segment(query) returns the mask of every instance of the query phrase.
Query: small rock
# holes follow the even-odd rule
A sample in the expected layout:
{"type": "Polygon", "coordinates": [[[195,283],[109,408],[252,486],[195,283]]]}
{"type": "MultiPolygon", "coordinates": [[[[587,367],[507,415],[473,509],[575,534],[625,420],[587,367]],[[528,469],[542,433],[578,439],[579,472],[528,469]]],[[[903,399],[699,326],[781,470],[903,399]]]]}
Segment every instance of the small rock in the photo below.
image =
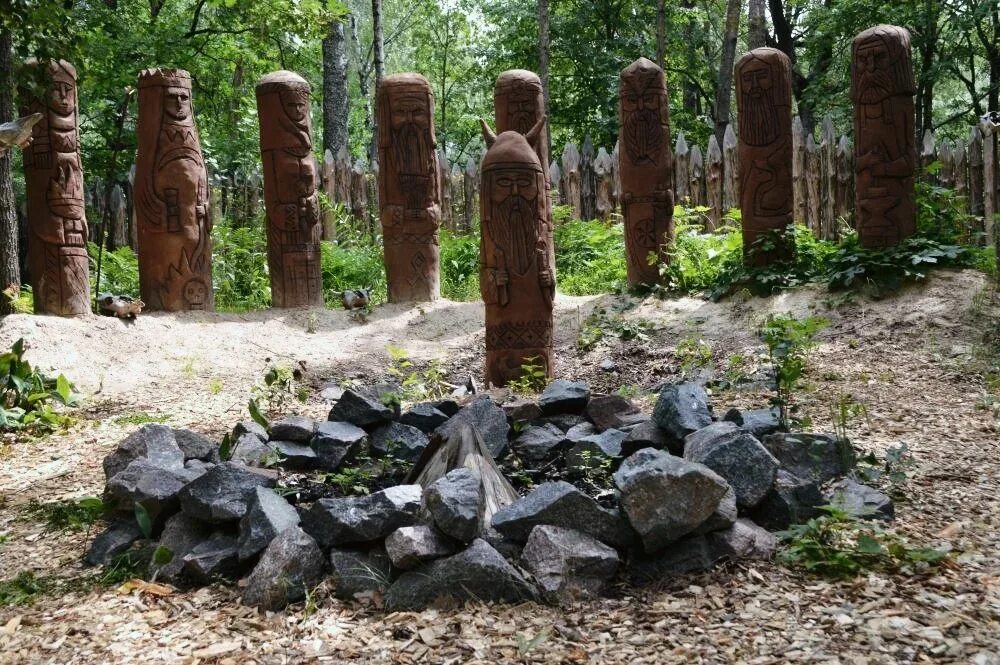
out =
{"type": "Polygon", "coordinates": [[[268,457],[273,455],[274,449],[255,435],[250,433],[244,433],[235,441],[229,461],[243,464],[249,466],[258,466],[262,465],[268,457]]]}
{"type": "Polygon", "coordinates": [[[392,611],[421,609],[430,605],[440,597],[451,597],[460,601],[473,600],[479,602],[512,602],[538,600],[537,590],[509,563],[492,547],[482,539],[476,539],[467,549],[450,557],[433,561],[413,571],[404,573],[390,586],[385,595],[385,608],[392,611]]]}
{"type": "Polygon", "coordinates": [[[174,429],[174,435],[178,446],[183,452],[185,461],[198,460],[215,463],[219,462],[218,444],[205,436],[187,429],[174,429]]]}
{"type": "Polygon", "coordinates": [[[146,458],[138,458],[108,481],[105,491],[111,498],[116,509],[122,511],[132,511],[136,503],[141,504],[153,522],[177,511],[179,493],[192,480],[185,473],[183,466],[169,470],[157,465],[146,458]]]}
{"type": "Polygon", "coordinates": [[[542,393],[538,403],[544,415],[567,414],[582,414],[590,398],[590,389],[585,383],[571,381],[564,379],[557,379],[549,384],[542,393]]]}
{"type": "Polygon", "coordinates": [[[702,464],[716,472],[735,490],[738,505],[748,509],[759,503],[772,487],[780,464],[755,437],[731,422],[719,421],[686,436],[684,459],[702,464]]]}
{"type": "Polygon", "coordinates": [[[511,504],[502,508],[493,515],[492,526],[500,533],[518,542],[525,542],[535,526],[544,524],[577,530],[607,544],[618,547],[629,545],[634,537],[617,513],[604,509],[593,499],[566,481],[541,483],[528,494],[511,504]]]}
{"type": "Polygon", "coordinates": [[[399,383],[393,382],[383,382],[374,384],[367,387],[362,390],[363,394],[375,402],[384,405],[388,407],[392,413],[392,419],[398,418],[400,414],[401,398],[403,391],[402,387],[399,383]]]}
{"type": "Polygon", "coordinates": [[[328,382],[323,385],[320,392],[320,398],[326,401],[336,401],[340,399],[343,394],[344,389],[336,383],[328,382]]]}
{"type": "Polygon", "coordinates": [[[104,458],[103,465],[106,479],[110,479],[138,459],[144,459],[152,466],[171,470],[182,469],[185,460],[183,451],[178,446],[174,432],[171,428],[158,424],[147,424],[124,439],[115,450],[104,458]]]}
{"type": "Polygon", "coordinates": [[[767,529],[782,530],[793,524],[801,524],[822,513],[817,507],[825,504],[826,500],[815,482],[801,479],[784,470],[779,470],[771,490],[749,513],[754,521],[767,529]]]}
{"type": "Polygon", "coordinates": [[[455,550],[454,544],[432,527],[424,525],[417,526],[402,527],[389,534],[385,541],[385,549],[395,567],[404,570],[412,569],[422,563],[452,554],[455,550]]]}
{"type": "Polygon", "coordinates": [[[319,424],[311,444],[317,455],[317,467],[326,471],[333,471],[339,468],[344,462],[358,453],[368,441],[368,434],[361,428],[348,422],[338,421],[328,421],[319,424]]]}
{"type": "Polygon", "coordinates": [[[764,437],[762,443],[778,461],[783,469],[800,478],[814,481],[821,484],[844,475],[856,465],[856,456],[850,442],[830,435],[802,433],[777,433],[764,437]]]}
{"type": "Polygon", "coordinates": [[[150,564],[150,573],[160,580],[173,581],[182,571],[184,564],[184,557],[201,542],[208,538],[211,532],[211,527],[199,520],[179,512],[168,519],[162,532],[156,549],[169,554],[169,560],[161,565],[156,562],[156,553],[150,564]]]}
{"type": "Polygon", "coordinates": [[[444,414],[449,418],[457,414],[461,407],[455,399],[443,399],[429,403],[435,408],[444,414]]]}
{"type": "Polygon", "coordinates": [[[714,513],[729,487],[724,479],[707,467],[652,449],[643,449],[626,459],[614,475],[615,484],[620,494],[621,505],[632,526],[638,533],[647,552],[654,552],[696,529],[714,513]]]}
{"type": "Polygon", "coordinates": [[[324,548],[375,541],[384,538],[400,527],[413,525],[418,522],[421,505],[421,487],[417,485],[399,485],[365,496],[319,499],[303,516],[303,526],[324,548]]]}
{"type": "Polygon", "coordinates": [[[292,469],[309,469],[315,467],[318,461],[318,455],[309,445],[293,441],[277,440],[271,440],[269,444],[277,454],[281,456],[280,464],[283,468],[292,469]]]}
{"type": "Polygon", "coordinates": [[[428,435],[416,427],[398,422],[391,422],[373,431],[371,438],[371,449],[374,456],[386,456],[413,462],[417,460],[429,443],[428,435]]]}
{"type": "Polygon", "coordinates": [[[777,432],[781,429],[778,410],[776,408],[749,410],[743,411],[733,408],[724,415],[723,420],[732,422],[759,439],[767,435],[777,432]]]}
{"type": "Polygon", "coordinates": [[[183,475],[191,480],[199,477],[213,468],[217,464],[197,459],[193,459],[185,462],[184,468],[185,472],[183,475]]]}
{"type": "Polygon", "coordinates": [[[768,560],[773,557],[777,549],[779,542],[776,536],[747,519],[741,517],[729,529],[708,534],[708,543],[713,560],[727,558],[734,561],[745,558],[749,559],[768,560]]]}
{"type": "Polygon", "coordinates": [[[313,539],[298,527],[290,527],[271,541],[257,565],[248,577],[242,603],[249,606],[255,606],[264,610],[277,611],[291,603],[304,599],[308,590],[317,585],[322,577],[324,562],[322,551],[313,539]]]}
{"type": "Polygon", "coordinates": [[[383,593],[390,585],[392,569],[389,557],[382,547],[366,552],[333,548],[330,552],[331,573],[330,578],[334,586],[333,591],[335,596],[343,600],[353,600],[359,594],[383,593]]]}
{"type": "Polygon", "coordinates": [[[495,459],[499,459],[506,454],[508,447],[508,434],[510,429],[505,412],[487,394],[477,397],[454,416],[434,432],[446,440],[461,429],[463,425],[470,425],[477,429],[484,443],[495,459]]]}
{"type": "Polygon", "coordinates": [[[566,439],[562,431],[553,425],[549,424],[541,427],[535,426],[529,426],[519,434],[512,444],[513,449],[522,459],[532,462],[543,462],[551,459],[557,455],[561,449],[565,448],[566,439]]]}
{"type": "MultiPolygon", "coordinates": [[[[564,439],[567,445],[570,445],[591,436],[598,434],[597,428],[590,422],[583,421],[570,426],[565,432],[564,439]]],[[[559,428],[551,422],[547,422],[542,426],[559,428]]]]}
{"type": "Polygon", "coordinates": [[[687,435],[710,424],[712,420],[708,405],[708,395],[703,387],[689,383],[664,386],[653,409],[652,419],[659,427],[676,440],[682,442],[687,435]]]}
{"type": "Polygon", "coordinates": [[[600,369],[605,372],[614,372],[618,368],[616,363],[610,358],[603,358],[599,364],[600,369]]]}
{"type": "Polygon", "coordinates": [[[644,448],[651,448],[663,450],[668,450],[671,454],[679,456],[683,455],[683,442],[678,443],[676,439],[667,435],[653,420],[646,420],[633,428],[622,443],[622,455],[627,457],[644,448]]]}
{"type": "Polygon", "coordinates": [[[502,408],[506,414],[508,419],[512,424],[521,421],[526,422],[530,422],[542,417],[541,408],[533,401],[528,399],[520,398],[513,401],[502,404],[502,408]]]}
{"type": "Polygon", "coordinates": [[[465,467],[454,469],[430,485],[423,493],[423,504],[439,530],[445,534],[462,542],[468,542],[477,537],[482,529],[485,506],[484,499],[484,491],[479,474],[465,467]]]}
{"type": "Polygon", "coordinates": [[[658,581],[668,577],[709,570],[714,566],[715,562],[707,537],[703,535],[691,535],[672,543],[656,553],[634,552],[629,555],[626,577],[631,585],[640,586],[658,581]]]}
{"type": "Polygon", "coordinates": [[[704,534],[729,529],[736,521],[738,517],[738,512],[736,494],[732,487],[729,487],[715,511],[711,516],[696,529],[691,533],[696,534],[704,534]]]}
{"type": "Polygon", "coordinates": [[[622,417],[638,413],[639,409],[627,398],[617,395],[606,395],[592,398],[587,404],[585,410],[586,416],[596,427],[600,431],[612,428],[620,428],[623,424],[622,417]]]}
{"type": "Polygon", "coordinates": [[[612,468],[618,460],[622,458],[622,443],[628,434],[616,429],[608,429],[601,433],[585,437],[574,443],[567,452],[565,457],[567,469],[575,473],[583,472],[588,469],[612,468]]]}
{"type": "Polygon", "coordinates": [[[271,540],[286,529],[299,524],[300,520],[298,512],[283,498],[271,489],[264,487],[255,487],[250,491],[247,511],[241,520],[239,527],[238,556],[240,560],[248,559],[265,549],[271,540]]]}
{"type": "Polygon", "coordinates": [[[183,558],[183,573],[192,579],[203,584],[210,583],[219,577],[232,578],[238,573],[237,541],[233,536],[219,532],[215,532],[207,539],[193,547],[183,558]]]}
{"type": "Polygon", "coordinates": [[[443,424],[450,418],[431,404],[424,403],[414,405],[411,409],[401,415],[399,419],[400,423],[414,427],[424,433],[430,433],[443,424]]]}
{"type": "Polygon", "coordinates": [[[267,430],[260,424],[253,420],[244,420],[237,423],[233,428],[231,437],[234,441],[237,440],[245,434],[251,434],[258,438],[261,442],[266,442],[269,437],[267,430]]]}
{"type": "Polygon", "coordinates": [[[392,420],[394,416],[394,411],[377,400],[348,388],[331,410],[328,417],[328,421],[344,421],[362,428],[369,428],[392,420]]]}
{"type": "Polygon", "coordinates": [[[855,518],[890,521],[894,519],[894,505],[892,500],[884,493],[874,488],[857,482],[850,478],[844,478],[825,491],[825,497],[829,505],[844,511],[855,518]]]}
{"type": "Polygon", "coordinates": [[[231,462],[226,462],[218,465],[208,472],[184,487],[178,494],[182,511],[193,517],[215,523],[239,520],[246,514],[253,487],[275,487],[276,479],[274,474],[231,462]]]}
{"type": "Polygon", "coordinates": [[[86,563],[93,566],[110,564],[114,558],[130,549],[133,544],[144,536],[135,519],[123,519],[112,521],[107,528],[94,538],[84,557],[86,563]]]}
{"type": "Polygon", "coordinates": [[[270,441],[288,441],[306,444],[311,440],[317,428],[317,423],[312,419],[307,417],[292,415],[271,424],[270,433],[270,441]]]}
{"type": "Polygon", "coordinates": [[[581,532],[550,525],[538,525],[532,530],[521,556],[525,568],[531,573],[544,591],[562,600],[571,600],[581,596],[595,596],[600,594],[617,572],[619,560],[616,550],[581,532]]]}

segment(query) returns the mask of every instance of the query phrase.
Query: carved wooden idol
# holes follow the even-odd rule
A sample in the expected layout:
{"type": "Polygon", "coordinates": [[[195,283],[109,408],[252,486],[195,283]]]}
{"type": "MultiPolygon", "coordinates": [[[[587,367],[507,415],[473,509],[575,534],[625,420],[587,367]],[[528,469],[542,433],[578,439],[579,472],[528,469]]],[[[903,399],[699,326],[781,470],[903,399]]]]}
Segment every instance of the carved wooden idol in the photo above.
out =
{"type": "Polygon", "coordinates": [[[737,99],[739,114],[740,205],[745,259],[752,265],[765,265],[776,260],[788,259],[795,248],[784,243],[782,233],[792,221],[792,205],[791,72],[789,58],[774,48],[757,48],[744,55],[736,65],[737,99]],[[768,252],[755,242],[770,234],[776,246],[768,252]]]}
{"type": "Polygon", "coordinates": [[[628,279],[631,286],[659,283],[659,264],[667,261],[665,247],[673,235],[673,182],[670,138],[668,99],[663,72],[656,64],[645,58],[640,58],[621,71],[619,91],[619,158],[621,186],[621,200],[624,216],[628,279]],[[650,254],[655,254],[656,258],[650,265],[650,254]]]}
{"type": "Polygon", "coordinates": [[[483,123],[484,135],[488,148],[481,166],[481,196],[480,287],[486,310],[486,382],[499,387],[521,376],[525,364],[541,365],[550,377],[553,370],[552,342],[555,283],[550,258],[549,240],[545,233],[547,223],[546,184],[535,146],[542,136],[544,116],[524,135],[512,130],[496,135],[483,123]]]}
{"type": "Polygon", "coordinates": [[[380,213],[383,235],[389,302],[418,302],[433,301],[439,297],[439,259],[438,230],[440,221],[438,171],[433,115],[433,97],[429,82],[419,74],[407,73],[385,77],[380,84],[377,97],[379,161],[378,181],[380,213]]]}
{"type": "Polygon", "coordinates": [[[278,71],[264,76],[256,86],[267,222],[268,257],[273,307],[321,306],[323,302],[320,250],[321,226],[318,198],[316,193],[317,177],[316,164],[312,153],[310,111],[310,87],[307,81],[293,72],[278,71]]]}
{"type": "Polygon", "coordinates": [[[892,246],[915,233],[914,175],[917,162],[914,129],[914,86],[909,33],[903,27],[880,25],[860,33],[853,41],[851,95],[854,105],[856,201],[855,223],[861,246],[872,248],[892,246]]]}
{"type": "MultiPolygon", "coordinates": [[[[84,208],[84,186],[79,144],[76,69],[66,61],[52,61],[47,64],[49,79],[45,100],[37,98],[22,90],[23,114],[39,113],[43,116],[31,130],[32,142],[25,148],[23,157],[28,209],[28,262],[36,312],[66,316],[84,315],[90,312],[89,291],[89,266],[86,244],[88,232],[84,208]]],[[[43,67],[38,61],[28,60],[27,67],[34,69],[43,67]]]]}
{"type": "Polygon", "coordinates": [[[149,310],[177,311],[213,309],[211,262],[211,222],[207,176],[192,108],[190,75],[186,71],[173,69],[148,69],[139,74],[138,112],[135,192],[138,230],[138,255],[141,297],[149,310]]]}

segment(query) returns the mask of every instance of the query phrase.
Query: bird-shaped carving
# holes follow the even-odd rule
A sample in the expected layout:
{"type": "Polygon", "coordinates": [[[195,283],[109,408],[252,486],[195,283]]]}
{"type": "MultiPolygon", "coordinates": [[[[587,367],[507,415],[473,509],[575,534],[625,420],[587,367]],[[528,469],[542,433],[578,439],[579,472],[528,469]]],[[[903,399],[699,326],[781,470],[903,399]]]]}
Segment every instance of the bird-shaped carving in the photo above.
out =
{"type": "Polygon", "coordinates": [[[35,113],[0,125],[0,157],[9,149],[13,147],[26,148],[32,141],[32,129],[44,116],[40,113],[35,113]]]}

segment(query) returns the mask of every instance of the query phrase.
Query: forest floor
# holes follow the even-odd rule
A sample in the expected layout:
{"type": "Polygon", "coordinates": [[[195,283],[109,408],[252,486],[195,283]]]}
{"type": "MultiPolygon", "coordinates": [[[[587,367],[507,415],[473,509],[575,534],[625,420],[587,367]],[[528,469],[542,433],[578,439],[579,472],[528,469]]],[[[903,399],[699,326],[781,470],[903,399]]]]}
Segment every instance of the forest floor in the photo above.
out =
{"type": "MultiPolygon", "coordinates": [[[[816,287],[765,299],[733,299],[717,304],[690,298],[633,302],[623,296],[559,297],[556,316],[557,376],[589,380],[596,392],[625,388],[650,409],[652,387],[685,371],[713,372],[718,377],[755,374],[763,348],[755,335],[756,324],[769,312],[825,316],[831,324],[820,333],[798,402],[817,430],[831,430],[831,410],[844,394],[867,408],[867,417],[852,418],[847,430],[858,448],[880,453],[905,441],[917,461],[904,484],[895,527],[914,544],[950,548],[955,554],[949,565],[916,575],[873,573],[842,581],[817,578],[767,561],[729,565],[706,574],[672,578],[651,589],[619,589],[613,598],[566,607],[465,605],[391,614],[319,595],[314,605],[266,616],[239,604],[239,589],[216,586],[158,595],[103,585],[79,561],[90,535],[84,530],[51,530],[30,505],[100,494],[104,484],[101,460],[121,439],[151,417],[218,437],[245,415],[251,386],[273,362],[301,368],[311,396],[288,410],[325,418],[320,389],[328,381],[360,380],[364,384],[388,376],[389,344],[406,349],[418,367],[437,357],[455,384],[482,373],[482,303],[441,302],[422,307],[381,306],[362,323],[340,310],[142,316],[133,323],[104,318],[70,319],[16,315],[0,320],[0,349],[24,336],[32,362],[64,372],[87,398],[71,430],[34,441],[5,440],[0,458],[0,581],[31,570],[45,589],[30,604],[0,606],[0,662],[55,663],[543,662],[548,663],[776,662],[885,663],[937,661],[1000,663],[1000,409],[987,390],[982,369],[1000,354],[1000,297],[979,272],[942,272],[888,299],[834,296],[816,287]],[[592,339],[606,333],[587,351],[577,346],[581,334],[592,339]],[[609,373],[598,366],[609,357],[620,369],[609,373]]],[[[766,386],[714,392],[714,409],[767,405],[766,386]]]]}

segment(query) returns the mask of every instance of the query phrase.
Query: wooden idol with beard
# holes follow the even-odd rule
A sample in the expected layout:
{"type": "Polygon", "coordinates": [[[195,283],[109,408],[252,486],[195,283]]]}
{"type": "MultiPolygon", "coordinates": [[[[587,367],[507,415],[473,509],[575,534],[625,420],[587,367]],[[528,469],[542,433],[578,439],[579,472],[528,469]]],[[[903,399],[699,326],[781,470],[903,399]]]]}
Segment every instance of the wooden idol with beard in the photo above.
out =
{"type": "Polygon", "coordinates": [[[621,197],[624,218],[629,286],[651,285],[660,282],[659,265],[668,261],[665,249],[673,235],[673,174],[670,141],[668,98],[662,69],[646,58],[640,58],[621,71],[619,90],[619,158],[621,197]],[[650,264],[650,254],[657,258],[650,264]]]}
{"type": "Polygon", "coordinates": [[[762,265],[790,258],[794,248],[783,241],[782,233],[792,221],[791,69],[789,59],[782,52],[772,48],[757,48],[744,55],[736,65],[737,98],[739,115],[739,150],[740,200],[745,260],[752,265],[762,265]],[[766,251],[755,242],[770,233],[775,241],[774,249],[766,251]]]}
{"type": "Polygon", "coordinates": [[[148,310],[179,311],[213,309],[211,250],[211,221],[207,175],[192,107],[190,74],[182,69],[149,69],[141,72],[138,81],[137,153],[135,183],[136,210],[138,226],[138,253],[141,296],[148,310]]]}
{"type": "Polygon", "coordinates": [[[544,174],[534,146],[540,139],[545,120],[543,115],[525,135],[509,130],[496,136],[483,121],[484,136],[488,148],[481,165],[481,212],[480,289],[486,308],[486,382],[494,386],[502,386],[521,376],[523,365],[531,364],[543,366],[548,377],[553,375],[552,336],[555,283],[550,260],[549,240],[545,233],[547,218],[544,174]]]}
{"type": "Polygon", "coordinates": [[[53,61],[43,64],[33,59],[26,63],[27,68],[45,76],[47,86],[44,99],[34,96],[31,91],[22,88],[23,114],[38,113],[43,116],[32,129],[32,142],[24,151],[23,161],[29,218],[28,263],[36,313],[75,316],[89,314],[89,264],[86,246],[88,231],[85,215],[83,174],[79,146],[76,70],[69,62],[53,61]]]}
{"type": "Polygon", "coordinates": [[[264,182],[264,194],[267,217],[268,258],[273,307],[323,306],[320,248],[321,230],[318,198],[316,193],[317,173],[315,158],[312,153],[310,113],[310,87],[307,81],[297,74],[287,71],[277,71],[262,77],[256,88],[264,182]]]}
{"type": "Polygon", "coordinates": [[[903,27],[880,25],[860,33],[854,40],[852,49],[851,96],[854,104],[856,204],[855,223],[861,245],[870,248],[894,246],[916,232],[914,188],[914,176],[917,162],[914,129],[914,85],[910,47],[910,35],[903,27]]]}
{"type": "Polygon", "coordinates": [[[420,74],[409,73],[386,76],[379,85],[377,97],[379,170],[378,175],[380,215],[383,233],[389,302],[423,302],[436,300],[439,296],[439,257],[438,232],[440,221],[440,198],[433,114],[433,96],[429,82],[420,74]]]}

